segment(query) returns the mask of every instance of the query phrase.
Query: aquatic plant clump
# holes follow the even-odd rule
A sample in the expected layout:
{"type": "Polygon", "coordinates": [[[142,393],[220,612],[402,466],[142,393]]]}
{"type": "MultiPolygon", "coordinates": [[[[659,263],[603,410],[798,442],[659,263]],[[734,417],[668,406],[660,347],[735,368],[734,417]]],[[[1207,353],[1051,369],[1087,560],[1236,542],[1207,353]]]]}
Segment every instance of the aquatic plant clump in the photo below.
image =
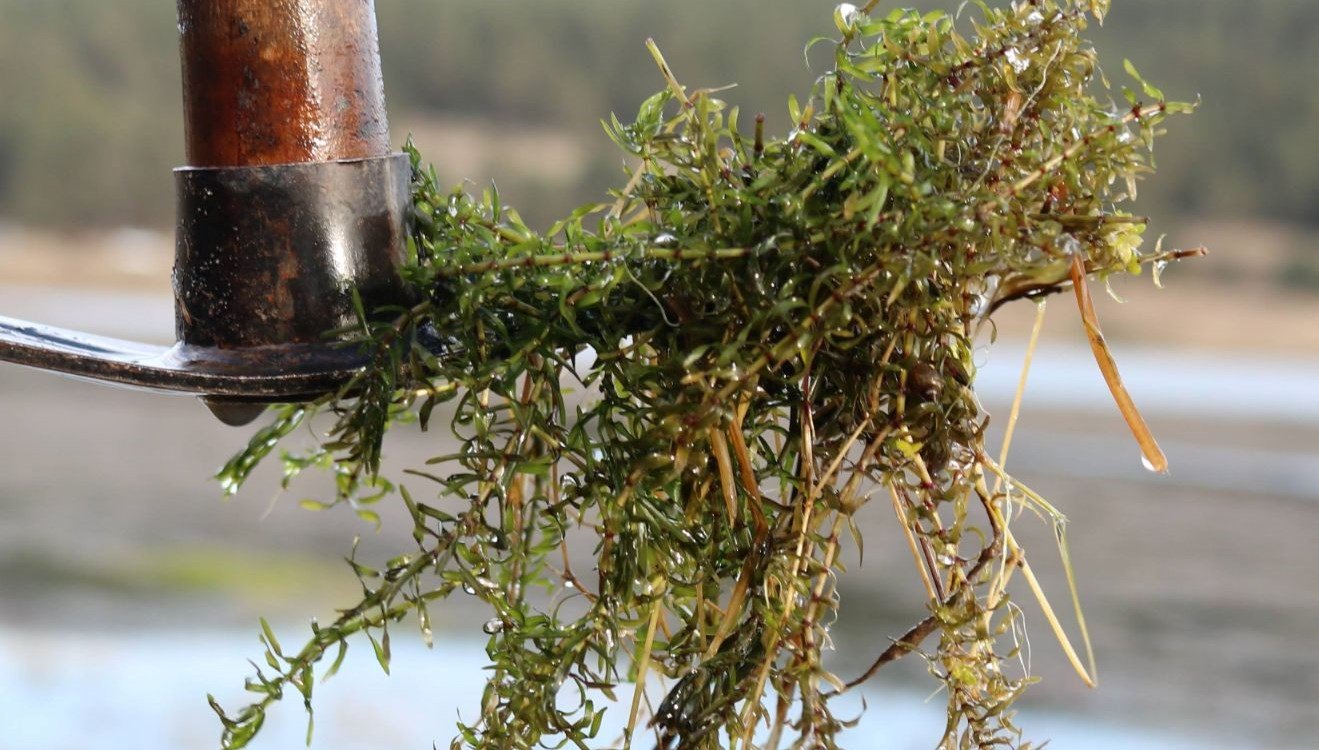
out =
{"type": "MultiPolygon", "coordinates": [[[[230,492],[284,439],[319,412],[334,424],[311,450],[283,454],[288,480],[310,467],[333,470],[339,493],[318,506],[344,505],[377,522],[372,505],[397,498],[413,518],[415,547],[378,567],[353,559],[363,599],[291,653],[264,627],[266,665],[248,683],[258,702],[223,718],[223,747],[243,747],[258,731],[269,707],[292,689],[311,707],[314,682],[335,672],[353,636],[364,635],[387,670],[391,635],[407,620],[431,639],[431,608],[458,592],[489,606],[489,681],[475,712],[459,726],[454,748],[617,747],[620,738],[599,736],[605,708],[627,717],[622,745],[670,748],[839,747],[847,721],[834,713],[835,699],[907,653],[923,656],[948,698],[948,724],[930,733],[941,748],[1024,746],[1010,708],[1030,679],[1016,661],[1016,612],[1004,589],[1017,571],[1039,590],[1009,526],[1013,506],[1029,506],[1062,528],[1057,511],[1007,475],[985,446],[986,415],[974,393],[973,339],[999,305],[1071,289],[1088,309],[1087,278],[1136,273],[1184,255],[1141,250],[1144,221],[1125,212],[1165,117],[1191,108],[1170,102],[1127,65],[1136,87],[1114,101],[1082,32],[1108,9],[1101,0],[1043,0],[996,8],[977,2],[978,18],[840,6],[835,15],[834,62],[805,101],[790,100],[786,137],[767,136],[769,117],[746,118],[711,91],[686,89],[651,44],[665,86],[627,123],[612,119],[605,128],[632,163],[630,179],[607,203],[585,206],[544,232],[530,230],[492,188],[480,196],[442,189],[414,151],[415,226],[409,277],[422,296],[410,310],[362,311],[358,339],[374,358],[351,384],[311,405],[287,406],[220,475],[230,492]],[[840,554],[860,513],[887,513],[901,526],[929,600],[908,633],[885,634],[870,671],[835,676],[821,660],[839,604],[840,554]],[[379,476],[383,441],[392,424],[451,431],[458,448],[396,477],[379,476]],[[573,569],[569,545],[594,549],[594,570],[573,569]]],[[[1152,467],[1163,460],[1122,388],[1091,311],[1085,316],[1092,344],[1152,467]]],[[[1040,596],[1064,649],[1086,680],[1091,673],[1040,596]]]]}

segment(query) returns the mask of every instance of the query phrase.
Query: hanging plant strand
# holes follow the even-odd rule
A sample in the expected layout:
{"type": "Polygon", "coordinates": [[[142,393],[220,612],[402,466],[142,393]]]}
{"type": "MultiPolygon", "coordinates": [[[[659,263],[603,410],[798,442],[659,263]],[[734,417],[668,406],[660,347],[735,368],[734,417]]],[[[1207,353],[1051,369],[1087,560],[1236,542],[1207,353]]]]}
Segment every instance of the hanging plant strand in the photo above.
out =
{"type": "Polygon", "coordinates": [[[413,521],[414,548],[379,566],[352,559],[363,598],[291,652],[264,627],[265,663],[247,683],[257,702],[223,718],[223,748],[243,747],[259,730],[269,707],[293,690],[311,711],[314,683],[333,673],[360,635],[388,670],[391,638],[408,621],[431,641],[431,609],[461,591],[488,605],[489,680],[478,704],[464,712],[453,747],[499,748],[635,746],[669,748],[838,747],[846,726],[835,700],[904,655],[922,656],[947,697],[947,724],[930,739],[944,748],[1027,746],[1013,722],[1012,704],[1032,678],[1017,665],[1017,612],[1003,588],[1022,570],[1079,673],[1090,680],[1009,529],[1014,507],[1028,505],[1061,529],[1062,516],[988,457],[985,414],[976,398],[973,341],[994,309],[1076,287],[1096,355],[1153,466],[1162,469],[1161,454],[1118,379],[1083,283],[1196,254],[1140,250],[1146,221],[1124,212],[1168,114],[1190,111],[1138,77],[1115,104],[1082,32],[1108,9],[1100,0],[1043,0],[996,8],[977,2],[978,18],[839,6],[836,21],[833,64],[805,101],[789,100],[786,138],[770,138],[775,116],[749,121],[710,90],[686,88],[652,42],[663,85],[628,124],[613,117],[605,128],[633,167],[625,188],[540,232],[529,229],[493,188],[478,196],[443,189],[413,150],[415,214],[408,279],[422,295],[411,310],[362,311],[358,340],[374,357],[351,384],[313,404],[286,407],[220,475],[227,491],[237,491],[257,464],[317,413],[333,420],[313,449],[282,454],[288,482],[308,468],[330,469],[338,494],[313,507],[343,505],[378,523],[373,504],[400,501],[413,521]],[[832,675],[822,658],[837,611],[841,553],[858,513],[895,513],[930,600],[909,631],[874,645],[878,660],[866,673],[832,675]],[[458,448],[393,478],[379,475],[384,435],[405,421],[452,434],[458,448]],[[596,551],[592,575],[570,566],[570,544],[596,551]],[[600,736],[605,708],[627,718],[623,737],[600,736]]]}

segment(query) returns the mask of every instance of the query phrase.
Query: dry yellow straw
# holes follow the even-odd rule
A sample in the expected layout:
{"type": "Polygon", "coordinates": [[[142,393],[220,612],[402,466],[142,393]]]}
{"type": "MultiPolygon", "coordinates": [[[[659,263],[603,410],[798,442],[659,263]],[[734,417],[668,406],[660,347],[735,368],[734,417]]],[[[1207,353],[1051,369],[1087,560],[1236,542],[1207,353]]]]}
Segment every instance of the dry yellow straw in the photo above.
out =
{"type": "Polygon", "coordinates": [[[1071,276],[1079,308],[1089,341],[1097,363],[1122,415],[1140,446],[1147,468],[1158,473],[1165,473],[1169,470],[1167,459],[1126,389],[1101,331],[1086,280],[1085,263],[1078,254],[1072,258],[1071,276]]]}
{"type": "MultiPolygon", "coordinates": [[[[1004,567],[994,581],[988,599],[990,610],[995,607],[1010,577],[1009,565],[1015,564],[1021,569],[1026,580],[1068,661],[1081,680],[1089,687],[1095,687],[1097,674],[1092,646],[1078,595],[1073,572],[1064,534],[1060,531],[1057,538],[1071,596],[1086,652],[1088,667],[1082,662],[1054,611],[1044,591],[1007,524],[1010,519],[1003,518],[1005,552],[1004,567]]],[[[1029,342],[1008,422],[998,464],[987,463],[992,472],[996,474],[994,495],[1007,478],[1005,467],[1022,405],[1032,363],[1042,329],[1046,309],[1042,303],[1038,311],[1029,342]]],[[[1015,484],[1042,510],[1054,519],[1055,526],[1061,529],[1061,514],[1030,489],[1015,484]]]]}
{"type": "Polygon", "coordinates": [[[655,635],[658,628],[661,611],[660,604],[661,600],[657,597],[652,605],[647,633],[639,659],[639,663],[629,719],[625,734],[625,747],[631,748],[631,742],[637,723],[641,701],[645,693],[645,682],[647,677],[655,635]]]}

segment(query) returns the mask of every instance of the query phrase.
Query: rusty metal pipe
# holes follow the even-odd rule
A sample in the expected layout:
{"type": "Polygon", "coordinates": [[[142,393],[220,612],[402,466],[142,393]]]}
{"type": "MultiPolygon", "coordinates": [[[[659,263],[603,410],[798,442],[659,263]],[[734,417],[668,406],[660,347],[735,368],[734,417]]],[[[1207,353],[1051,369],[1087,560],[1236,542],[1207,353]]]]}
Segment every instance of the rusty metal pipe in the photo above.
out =
{"type": "Polygon", "coordinates": [[[389,155],[390,143],[373,0],[178,0],[187,161],[193,167],[258,166],[371,158],[389,155]]]}

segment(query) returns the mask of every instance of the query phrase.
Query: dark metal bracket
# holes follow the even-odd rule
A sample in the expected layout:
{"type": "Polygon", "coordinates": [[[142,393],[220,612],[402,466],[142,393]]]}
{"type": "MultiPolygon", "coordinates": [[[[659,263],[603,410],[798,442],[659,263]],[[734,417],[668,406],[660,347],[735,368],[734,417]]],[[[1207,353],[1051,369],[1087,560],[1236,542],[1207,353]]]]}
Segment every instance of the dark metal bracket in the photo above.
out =
{"type": "Polygon", "coordinates": [[[363,366],[362,354],[327,335],[355,322],[354,293],[369,307],[406,304],[413,298],[400,276],[407,241],[411,165],[406,154],[390,154],[373,1],[318,0],[272,5],[266,0],[178,0],[189,166],[175,170],[177,196],[176,261],[173,278],[178,344],[168,348],[114,339],[0,317],[0,360],[111,384],[200,396],[225,423],[243,424],[255,418],[267,403],[309,400],[338,387],[363,366]]]}
{"type": "Polygon", "coordinates": [[[353,375],[362,365],[355,351],[324,345],[286,345],[235,350],[200,347],[179,343],[172,347],[155,346],[0,317],[0,357],[9,362],[104,383],[143,389],[201,396],[220,420],[236,425],[246,424],[260,414],[268,403],[308,400],[333,389],[353,375]]]}

